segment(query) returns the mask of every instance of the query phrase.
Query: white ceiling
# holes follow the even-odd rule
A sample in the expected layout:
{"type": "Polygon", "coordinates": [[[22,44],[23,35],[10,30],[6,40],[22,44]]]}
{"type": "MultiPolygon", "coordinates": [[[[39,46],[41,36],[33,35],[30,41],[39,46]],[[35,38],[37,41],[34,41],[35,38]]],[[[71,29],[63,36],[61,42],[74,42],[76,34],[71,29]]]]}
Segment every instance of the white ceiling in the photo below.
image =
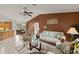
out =
{"type": "Polygon", "coordinates": [[[51,13],[56,13],[69,12],[78,12],[79,10],[79,4],[70,4],[72,5],[66,4],[35,4],[37,5],[29,4],[10,4],[12,5],[8,4],[4,4],[0,5],[0,20],[8,20],[19,21],[23,22],[27,21],[36,16],[40,14],[51,13]],[[23,7],[27,7],[28,12],[29,11],[33,11],[33,16],[32,17],[28,16],[25,16],[25,17],[21,15],[19,15],[21,9],[23,9],[23,7]]]}

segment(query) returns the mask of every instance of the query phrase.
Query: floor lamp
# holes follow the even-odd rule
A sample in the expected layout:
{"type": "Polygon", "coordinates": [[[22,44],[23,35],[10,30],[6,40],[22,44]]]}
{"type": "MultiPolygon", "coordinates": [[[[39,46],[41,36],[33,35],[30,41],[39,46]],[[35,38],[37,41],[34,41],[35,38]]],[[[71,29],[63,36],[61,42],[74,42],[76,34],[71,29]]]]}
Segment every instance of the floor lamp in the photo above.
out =
{"type": "Polygon", "coordinates": [[[68,34],[72,34],[71,35],[72,40],[74,35],[78,35],[79,34],[75,28],[76,27],[70,27],[68,31],[67,32],[68,34]]]}

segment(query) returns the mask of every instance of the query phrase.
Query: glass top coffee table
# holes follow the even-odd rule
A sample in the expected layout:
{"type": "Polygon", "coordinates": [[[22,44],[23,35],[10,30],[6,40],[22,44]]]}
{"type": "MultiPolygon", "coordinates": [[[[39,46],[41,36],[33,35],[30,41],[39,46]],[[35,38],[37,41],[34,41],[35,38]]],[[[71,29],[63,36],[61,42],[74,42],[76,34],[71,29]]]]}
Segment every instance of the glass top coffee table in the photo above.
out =
{"type": "Polygon", "coordinates": [[[34,48],[40,51],[41,51],[41,42],[38,40],[36,39],[34,40],[30,42],[29,41],[30,50],[32,50],[34,48]]]}

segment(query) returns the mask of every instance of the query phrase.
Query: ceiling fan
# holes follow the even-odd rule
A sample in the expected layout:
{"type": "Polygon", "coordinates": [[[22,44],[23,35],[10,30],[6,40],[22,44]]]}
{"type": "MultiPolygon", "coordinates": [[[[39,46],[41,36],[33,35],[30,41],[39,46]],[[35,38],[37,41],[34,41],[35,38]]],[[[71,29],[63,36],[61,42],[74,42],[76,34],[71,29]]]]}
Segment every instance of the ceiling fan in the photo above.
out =
{"type": "Polygon", "coordinates": [[[27,11],[27,7],[23,7],[25,8],[21,11],[22,12],[18,14],[25,16],[28,15],[28,16],[32,16],[33,12],[29,12],[27,11]]]}

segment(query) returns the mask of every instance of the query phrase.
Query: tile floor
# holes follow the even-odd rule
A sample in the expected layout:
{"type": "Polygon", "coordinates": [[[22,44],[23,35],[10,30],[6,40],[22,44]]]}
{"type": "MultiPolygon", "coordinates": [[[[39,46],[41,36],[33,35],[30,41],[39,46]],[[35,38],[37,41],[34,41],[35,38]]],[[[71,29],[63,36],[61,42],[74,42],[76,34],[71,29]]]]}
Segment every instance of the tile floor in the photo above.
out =
{"type": "Polygon", "coordinates": [[[19,54],[27,54],[35,51],[35,52],[38,52],[38,50],[35,49],[31,50],[31,51],[29,50],[29,44],[28,44],[29,42],[27,42],[26,47],[24,47],[22,50],[21,48],[23,47],[23,41],[22,41],[22,36],[21,35],[17,35],[13,37],[8,39],[5,39],[6,40],[0,41],[0,54],[18,54],[19,53],[19,54]],[[20,51],[18,51],[19,49],[20,51]],[[21,50],[20,49],[21,49],[21,50]]]}
{"type": "MultiPolygon", "coordinates": [[[[24,47],[23,49],[21,49],[23,46],[22,36],[21,35],[17,35],[13,37],[8,39],[5,39],[6,40],[0,41],[0,54],[28,54],[33,52],[38,52],[38,50],[35,49],[29,50],[29,44],[28,44],[29,42],[27,42],[26,47],[24,47]],[[21,49],[20,51],[17,50],[21,49]]],[[[41,52],[46,53],[48,52],[50,53],[50,50],[46,50],[51,48],[49,48],[49,45],[48,44],[46,45],[47,44],[42,42],[42,49],[41,52]],[[48,48],[46,49],[46,48],[48,48]]],[[[52,47],[53,52],[52,53],[54,52],[58,54],[58,53],[61,53],[60,51],[56,50],[56,48],[51,46],[50,47],[52,47]]]]}

